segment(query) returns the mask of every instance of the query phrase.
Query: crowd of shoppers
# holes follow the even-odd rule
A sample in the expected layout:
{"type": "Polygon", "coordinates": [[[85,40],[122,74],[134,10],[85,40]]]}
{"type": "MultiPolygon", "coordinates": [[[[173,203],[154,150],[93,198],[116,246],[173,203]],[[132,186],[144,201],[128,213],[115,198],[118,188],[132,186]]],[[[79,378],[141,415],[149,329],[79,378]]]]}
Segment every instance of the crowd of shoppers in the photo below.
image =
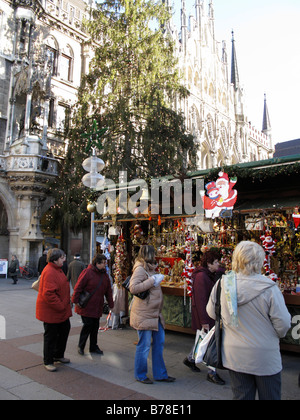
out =
{"type": "MultiPolygon", "coordinates": [[[[291,317],[287,309],[281,292],[274,282],[261,274],[265,255],[263,248],[255,242],[243,241],[236,248],[233,254],[232,262],[234,281],[229,287],[225,271],[220,264],[220,255],[213,251],[209,251],[199,257],[193,274],[192,311],[192,329],[197,330],[204,330],[208,332],[215,324],[215,309],[217,285],[221,281],[221,313],[223,325],[222,356],[223,365],[229,372],[234,399],[255,399],[257,391],[259,399],[279,400],[281,396],[281,377],[282,365],[279,347],[279,339],[285,336],[291,325],[291,317]]],[[[83,356],[86,343],[89,337],[89,351],[100,355],[104,354],[97,344],[99,325],[105,298],[111,310],[114,305],[110,280],[106,268],[106,257],[102,254],[96,255],[86,269],[77,257],[70,265],[67,275],[63,272],[65,253],[58,249],[50,249],[47,254],[47,261],[41,273],[39,290],[36,306],[36,317],[44,323],[44,364],[46,369],[52,372],[57,369],[53,362],[70,363],[64,355],[70,329],[71,303],[75,304],[75,312],[81,315],[83,326],[79,337],[78,352],[83,356]],[[90,299],[85,307],[79,306],[81,292],[88,292],[90,299]],[[74,291],[70,301],[70,281],[74,291]]],[[[154,381],[175,382],[175,378],[168,375],[163,356],[165,337],[165,322],[162,314],[163,304],[163,294],[160,286],[164,276],[158,273],[154,246],[142,245],[132,271],[129,288],[133,297],[130,307],[130,325],[137,331],[138,339],[135,356],[134,373],[136,380],[144,384],[154,383],[148,376],[148,356],[152,346],[152,372],[154,381]],[[147,291],[147,295],[143,300],[135,295],[147,291]]],[[[214,368],[208,367],[207,380],[217,385],[224,385],[225,381],[219,376],[214,368]]],[[[193,359],[194,347],[183,363],[195,373],[201,372],[193,359]]]]}

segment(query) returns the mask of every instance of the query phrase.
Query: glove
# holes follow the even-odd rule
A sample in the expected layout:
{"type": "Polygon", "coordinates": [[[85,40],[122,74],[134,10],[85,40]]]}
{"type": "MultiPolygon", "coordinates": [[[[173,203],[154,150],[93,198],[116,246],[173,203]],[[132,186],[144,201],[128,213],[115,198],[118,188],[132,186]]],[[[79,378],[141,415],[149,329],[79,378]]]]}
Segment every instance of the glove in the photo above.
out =
{"type": "Polygon", "coordinates": [[[154,287],[155,287],[159,286],[163,279],[164,279],[164,275],[160,274],[157,274],[153,276],[154,280],[154,287]]]}

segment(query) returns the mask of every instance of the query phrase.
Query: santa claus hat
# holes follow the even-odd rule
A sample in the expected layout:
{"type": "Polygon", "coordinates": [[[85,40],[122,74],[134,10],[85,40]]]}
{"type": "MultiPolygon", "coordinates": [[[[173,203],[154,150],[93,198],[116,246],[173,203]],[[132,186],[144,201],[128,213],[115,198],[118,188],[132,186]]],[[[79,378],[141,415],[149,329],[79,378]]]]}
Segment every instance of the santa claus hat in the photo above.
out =
{"type": "Polygon", "coordinates": [[[207,193],[209,193],[214,190],[218,188],[216,188],[216,183],[213,181],[211,182],[206,185],[207,193]]]}
{"type": "Polygon", "coordinates": [[[225,181],[229,183],[229,178],[227,173],[221,171],[220,173],[219,171],[219,177],[216,182],[218,185],[218,182],[223,181],[225,181]]]}

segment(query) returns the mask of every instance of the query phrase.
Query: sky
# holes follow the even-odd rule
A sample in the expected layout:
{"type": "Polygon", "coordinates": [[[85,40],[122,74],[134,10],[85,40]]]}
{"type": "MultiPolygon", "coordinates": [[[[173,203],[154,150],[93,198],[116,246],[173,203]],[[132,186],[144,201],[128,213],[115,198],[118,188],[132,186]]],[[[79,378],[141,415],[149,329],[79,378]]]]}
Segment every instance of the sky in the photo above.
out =
{"type": "MultiPolygon", "coordinates": [[[[262,130],[264,99],[264,95],[266,94],[274,144],[300,138],[300,0],[214,0],[215,20],[215,36],[217,41],[226,40],[228,53],[231,61],[231,32],[234,31],[240,82],[244,89],[245,96],[246,112],[248,119],[257,129],[262,130]]],[[[173,0],[175,12],[174,21],[177,27],[180,23],[181,0],[173,0]]],[[[186,8],[188,16],[191,14],[195,15],[194,0],[186,0],[186,8]]],[[[206,11],[210,0],[205,0],[206,11]]]]}

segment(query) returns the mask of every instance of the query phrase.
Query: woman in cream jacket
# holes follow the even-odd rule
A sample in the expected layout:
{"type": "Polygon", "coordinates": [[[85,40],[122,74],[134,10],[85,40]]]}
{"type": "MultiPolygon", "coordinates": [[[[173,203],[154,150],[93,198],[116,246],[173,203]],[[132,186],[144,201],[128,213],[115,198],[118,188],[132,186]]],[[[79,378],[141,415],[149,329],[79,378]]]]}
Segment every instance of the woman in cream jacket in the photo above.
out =
{"type": "Polygon", "coordinates": [[[165,323],[162,315],[163,301],[163,296],[160,284],[164,277],[162,274],[155,274],[155,270],[157,266],[155,259],[155,251],[153,246],[145,245],[141,247],[133,269],[133,273],[130,282],[130,291],[133,295],[144,291],[149,290],[149,296],[144,300],[134,296],[131,307],[130,320],[130,325],[137,330],[139,340],[136,348],[135,363],[135,379],[145,384],[152,384],[153,382],[147,376],[147,361],[152,339],[152,362],[153,376],[156,381],[174,382],[175,378],[169,377],[165,365],[163,358],[163,352],[165,337],[165,323]]]}
{"type": "MultiPolygon", "coordinates": [[[[242,241],[236,248],[233,254],[232,266],[236,275],[235,296],[228,305],[228,297],[225,292],[226,288],[224,276],[221,281],[222,290],[221,297],[221,313],[223,324],[223,342],[222,351],[223,365],[229,370],[234,399],[254,400],[257,390],[260,400],[279,400],[281,396],[281,378],[282,364],[279,345],[279,340],[285,336],[291,325],[291,317],[287,309],[281,292],[275,282],[267,277],[260,274],[262,269],[265,256],[265,252],[259,244],[249,241],[242,241]],[[233,324],[229,308],[233,307],[236,301],[236,320],[233,324]]],[[[215,319],[216,285],[213,290],[207,308],[208,315],[215,319]]]]}

